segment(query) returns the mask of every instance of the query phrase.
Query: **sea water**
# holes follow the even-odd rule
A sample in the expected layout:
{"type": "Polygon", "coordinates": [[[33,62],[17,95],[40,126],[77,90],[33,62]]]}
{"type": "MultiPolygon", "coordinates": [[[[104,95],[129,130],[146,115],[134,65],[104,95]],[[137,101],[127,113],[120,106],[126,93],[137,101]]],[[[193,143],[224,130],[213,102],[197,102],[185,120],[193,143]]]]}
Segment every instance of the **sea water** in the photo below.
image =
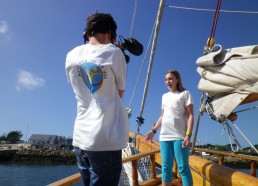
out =
{"type": "MultiPolygon", "coordinates": [[[[79,171],[76,165],[32,165],[24,164],[4,163],[0,163],[0,186],[45,186],[49,184],[69,176],[79,172],[79,171]]],[[[73,184],[76,186],[82,185],[82,181],[77,184],[73,184]]]]}
{"type": "MultiPolygon", "coordinates": [[[[24,164],[4,163],[0,163],[0,186],[45,186],[49,184],[62,179],[71,175],[78,173],[79,171],[76,164],[72,165],[36,165],[24,164]]],[[[243,172],[249,174],[251,170],[247,169],[240,169],[237,171],[243,172]]],[[[81,182],[74,184],[74,186],[79,186],[83,185],[81,180],[81,182]]],[[[258,168],[256,171],[258,175],[258,168]]]]}

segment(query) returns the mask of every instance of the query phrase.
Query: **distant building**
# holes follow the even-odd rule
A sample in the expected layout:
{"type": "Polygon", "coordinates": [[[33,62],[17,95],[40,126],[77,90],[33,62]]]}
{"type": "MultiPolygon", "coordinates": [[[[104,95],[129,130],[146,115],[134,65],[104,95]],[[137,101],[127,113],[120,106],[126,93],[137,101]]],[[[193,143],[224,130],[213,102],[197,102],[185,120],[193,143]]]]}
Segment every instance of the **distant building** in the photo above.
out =
{"type": "Polygon", "coordinates": [[[58,136],[56,135],[51,135],[35,134],[31,134],[33,135],[29,138],[28,143],[34,145],[41,145],[50,144],[54,145],[55,143],[57,146],[58,142],[58,136]]]}
{"type": "MultiPolygon", "coordinates": [[[[52,135],[38,134],[32,134],[30,138],[28,139],[28,143],[35,147],[35,148],[39,148],[56,149],[60,149],[62,147],[63,150],[65,145],[66,146],[71,146],[71,139],[66,139],[65,137],[56,135],[52,135]]],[[[66,149],[70,149],[70,147],[69,148],[65,148],[66,149]]]]}

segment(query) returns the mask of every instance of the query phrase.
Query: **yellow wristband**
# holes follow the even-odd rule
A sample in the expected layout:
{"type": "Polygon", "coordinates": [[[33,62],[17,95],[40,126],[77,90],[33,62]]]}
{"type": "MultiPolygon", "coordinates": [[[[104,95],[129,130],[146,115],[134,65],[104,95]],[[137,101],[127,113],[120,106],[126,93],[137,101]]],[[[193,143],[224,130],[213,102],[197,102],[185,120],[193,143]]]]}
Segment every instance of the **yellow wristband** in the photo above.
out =
{"type": "Polygon", "coordinates": [[[187,130],[186,135],[190,137],[191,137],[192,133],[193,132],[188,132],[187,130]]]}

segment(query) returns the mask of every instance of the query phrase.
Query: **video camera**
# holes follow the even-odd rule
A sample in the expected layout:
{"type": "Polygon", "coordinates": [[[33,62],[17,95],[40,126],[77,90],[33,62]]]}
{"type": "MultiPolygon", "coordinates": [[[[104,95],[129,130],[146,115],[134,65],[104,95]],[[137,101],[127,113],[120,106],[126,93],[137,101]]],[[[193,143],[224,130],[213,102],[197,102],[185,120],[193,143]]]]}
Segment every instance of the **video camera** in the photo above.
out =
{"type": "Polygon", "coordinates": [[[119,38],[121,42],[117,43],[119,44],[114,44],[117,46],[121,49],[124,54],[127,65],[128,64],[130,60],[130,58],[126,53],[125,55],[125,50],[126,50],[132,54],[136,56],[138,56],[142,54],[143,50],[143,45],[138,41],[134,38],[132,37],[125,39],[120,35],[119,34],[119,38]]]}

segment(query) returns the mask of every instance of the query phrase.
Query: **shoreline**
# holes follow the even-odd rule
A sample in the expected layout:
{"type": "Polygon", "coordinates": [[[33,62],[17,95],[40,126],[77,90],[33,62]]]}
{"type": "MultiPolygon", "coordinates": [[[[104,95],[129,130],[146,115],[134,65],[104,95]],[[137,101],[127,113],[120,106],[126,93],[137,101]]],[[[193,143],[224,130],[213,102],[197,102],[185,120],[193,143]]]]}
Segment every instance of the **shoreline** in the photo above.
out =
{"type": "MultiPolygon", "coordinates": [[[[20,150],[11,150],[16,152],[14,154],[10,154],[10,157],[6,159],[3,160],[16,163],[30,163],[35,164],[33,163],[46,164],[73,164],[77,163],[75,154],[73,151],[57,150],[51,150],[31,149],[24,149],[20,150]]],[[[246,160],[234,157],[224,157],[224,161],[223,165],[234,169],[250,169],[251,165],[251,164],[250,160],[246,160]]],[[[218,163],[219,161],[219,156],[213,155],[209,155],[207,156],[197,155],[205,159],[218,163]]],[[[2,150],[0,150],[0,156],[1,154],[2,150]]],[[[1,156],[0,160],[2,160],[1,156]]]]}
{"type": "Polygon", "coordinates": [[[4,161],[9,160],[15,155],[18,150],[19,149],[0,149],[0,161],[4,161]]]}
{"type": "Polygon", "coordinates": [[[10,162],[19,163],[28,163],[53,164],[75,164],[76,162],[76,160],[75,153],[72,151],[58,150],[47,150],[29,149],[23,149],[18,151],[10,158],[10,162]]]}
{"type": "MultiPolygon", "coordinates": [[[[250,169],[251,167],[251,161],[249,160],[247,160],[235,157],[231,157],[225,156],[224,159],[223,165],[230,168],[235,169],[250,169]]],[[[203,158],[214,162],[219,163],[219,156],[217,155],[208,155],[204,156],[202,155],[198,155],[203,158]]]]}

